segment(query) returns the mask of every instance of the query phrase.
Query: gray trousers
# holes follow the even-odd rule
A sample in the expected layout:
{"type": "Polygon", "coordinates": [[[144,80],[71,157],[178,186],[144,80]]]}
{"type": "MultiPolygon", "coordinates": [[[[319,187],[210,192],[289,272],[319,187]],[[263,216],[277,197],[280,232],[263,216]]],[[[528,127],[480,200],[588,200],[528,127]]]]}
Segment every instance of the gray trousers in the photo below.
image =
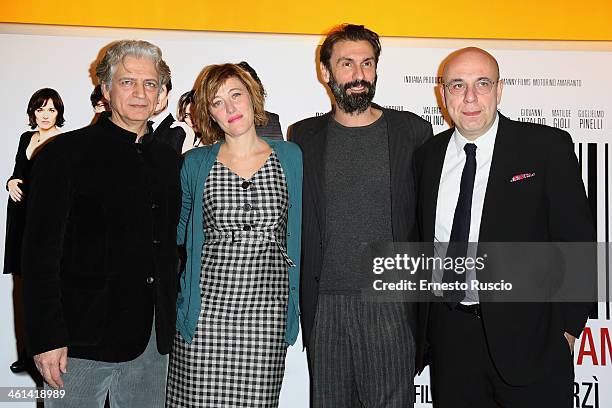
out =
{"type": "Polygon", "coordinates": [[[356,407],[375,408],[412,408],[415,400],[413,379],[414,373],[415,346],[412,331],[409,325],[409,306],[404,303],[387,303],[363,302],[360,295],[319,294],[314,327],[307,349],[311,381],[311,407],[316,408],[352,408],[356,407]]]}
{"type": "MultiPolygon", "coordinates": [[[[144,352],[137,358],[128,362],[114,363],[68,357],[67,368],[68,372],[61,375],[64,382],[65,397],[61,399],[51,399],[45,400],[44,408],[100,408],[104,407],[107,392],[111,408],[164,408],[165,398],[168,356],[159,354],[157,348],[155,331],[154,326],[150,338],[144,352]]],[[[51,388],[45,382],[45,390],[51,388]]]]}

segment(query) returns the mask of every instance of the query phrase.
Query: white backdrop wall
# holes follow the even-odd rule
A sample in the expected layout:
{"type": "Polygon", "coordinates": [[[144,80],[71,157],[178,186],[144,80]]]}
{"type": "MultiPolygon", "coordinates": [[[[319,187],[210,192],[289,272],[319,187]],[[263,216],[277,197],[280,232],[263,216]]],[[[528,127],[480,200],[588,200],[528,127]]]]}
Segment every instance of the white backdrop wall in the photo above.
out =
{"type": "MultiPolygon", "coordinates": [[[[320,37],[280,35],[45,27],[0,24],[0,112],[3,131],[0,140],[0,178],[11,175],[19,135],[27,129],[26,105],[32,93],[41,87],[52,87],[59,91],[65,103],[65,131],[88,125],[93,115],[89,102],[89,95],[93,87],[91,68],[101,48],[114,40],[128,38],[148,40],[160,46],[171,69],[174,89],[169,102],[173,110],[181,93],[190,89],[196,76],[204,65],[214,63],[248,61],[257,71],[268,92],[266,109],[280,114],[283,131],[297,120],[328,111],[331,103],[325,89],[317,79],[315,57],[320,37]]],[[[440,62],[454,49],[470,45],[482,46],[498,58],[506,82],[500,110],[513,119],[534,121],[567,129],[573,136],[597,219],[599,241],[608,242],[611,217],[607,209],[610,192],[606,177],[612,175],[612,167],[608,166],[608,145],[612,140],[612,76],[612,43],[587,43],[451,40],[426,40],[383,38],[376,101],[382,105],[415,112],[433,122],[435,134],[447,128],[439,109],[435,94],[436,78],[440,62]]],[[[610,320],[610,305],[602,302],[576,348],[576,407],[612,407],[612,324],[610,320]]],[[[17,357],[13,324],[12,280],[10,276],[0,276],[0,310],[2,326],[0,341],[0,387],[19,387],[34,385],[29,376],[12,374],[7,367],[17,357]]],[[[308,407],[308,374],[302,346],[299,342],[289,350],[280,407],[308,407]]],[[[431,396],[427,371],[416,380],[417,407],[430,407],[431,396]]],[[[612,287],[609,271],[602,269],[600,292],[609,298],[612,287]]],[[[0,402],[1,407],[24,408],[35,404],[0,402]]],[[[5,225],[5,199],[0,206],[0,225],[5,225]]]]}

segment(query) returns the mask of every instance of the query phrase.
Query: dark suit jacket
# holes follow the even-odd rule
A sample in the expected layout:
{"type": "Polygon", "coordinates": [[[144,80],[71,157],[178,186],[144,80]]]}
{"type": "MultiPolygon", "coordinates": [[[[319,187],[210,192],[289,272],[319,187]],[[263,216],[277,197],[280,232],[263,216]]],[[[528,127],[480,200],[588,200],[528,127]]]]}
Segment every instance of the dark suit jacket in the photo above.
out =
{"type": "MultiPolygon", "coordinates": [[[[331,112],[322,116],[309,118],[292,125],[291,132],[291,140],[300,146],[303,153],[304,170],[302,235],[301,309],[303,344],[308,346],[316,311],[321,271],[323,262],[324,246],[326,230],[325,225],[324,167],[326,140],[329,121],[333,120],[331,112]]],[[[392,232],[394,241],[415,241],[418,237],[415,225],[415,194],[412,161],[413,152],[433,134],[431,124],[411,112],[404,112],[376,107],[382,109],[387,123],[387,130],[389,146],[392,232]]],[[[406,318],[413,319],[413,315],[406,318]]]]}
{"type": "Polygon", "coordinates": [[[153,133],[153,137],[159,141],[163,143],[167,144],[173,148],[178,154],[182,154],[182,147],[186,136],[185,132],[182,128],[178,127],[171,128],[171,126],[175,120],[172,114],[168,114],[164,120],[160,123],[153,133]]]}
{"type": "Polygon", "coordinates": [[[154,313],[158,351],[163,354],[168,353],[175,331],[176,299],[178,282],[177,265],[176,231],[180,209],[180,188],[179,175],[181,159],[171,148],[148,136],[144,136],[142,143],[134,143],[136,135],[117,126],[103,116],[96,124],[58,136],[38,155],[32,171],[23,244],[24,257],[22,263],[24,314],[28,350],[31,355],[66,346],[71,357],[113,362],[132,360],[143,352],[150,337],[154,313]]]}
{"type": "Polygon", "coordinates": [[[277,140],[284,140],[283,134],[281,128],[278,114],[266,111],[265,112],[268,121],[265,126],[256,126],[256,132],[259,137],[266,137],[270,139],[277,140]]]}
{"type": "MultiPolygon", "coordinates": [[[[482,214],[479,242],[584,242],[595,241],[594,226],[570,135],[566,132],[552,127],[513,121],[499,114],[499,122],[482,214]],[[510,182],[512,176],[528,172],[535,173],[534,177],[515,183],[510,182]]],[[[503,378],[510,384],[526,384],[537,378],[545,367],[562,353],[569,352],[563,333],[567,331],[577,337],[586,323],[589,310],[589,304],[519,303],[491,303],[482,302],[481,306],[485,331],[492,359],[503,378]]],[[[415,165],[418,199],[417,209],[419,229],[424,242],[433,242],[434,238],[438,188],[447,146],[455,129],[450,129],[433,138],[415,153],[415,165]]],[[[419,314],[419,340],[426,337],[429,307],[421,307],[419,314]]],[[[421,350],[417,350],[417,369],[423,369],[424,342],[420,341],[421,350]]]]}

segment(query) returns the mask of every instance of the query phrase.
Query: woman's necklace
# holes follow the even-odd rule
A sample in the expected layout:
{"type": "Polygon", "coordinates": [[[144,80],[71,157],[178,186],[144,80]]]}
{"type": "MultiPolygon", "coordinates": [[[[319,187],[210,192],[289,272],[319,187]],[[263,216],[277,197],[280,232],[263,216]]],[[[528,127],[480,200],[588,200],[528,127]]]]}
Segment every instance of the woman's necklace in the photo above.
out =
{"type": "Polygon", "coordinates": [[[50,137],[52,136],[52,133],[50,132],[45,132],[45,136],[44,134],[43,136],[39,130],[36,134],[36,144],[38,145],[42,143],[50,137]]]}
{"type": "Polygon", "coordinates": [[[29,161],[35,154],[36,154],[37,150],[41,148],[44,144],[55,136],[61,132],[56,130],[51,132],[46,132],[43,136],[39,130],[32,136],[30,143],[26,149],[26,156],[29,161]]]}
{"type": "Polygon", "coordinates": [[[59,132],[51,130],[44,133],[46,134],[43,136],[40,131],[37,131],[36,134],[36,143],[39,144],[54,136],[59,132]]]}

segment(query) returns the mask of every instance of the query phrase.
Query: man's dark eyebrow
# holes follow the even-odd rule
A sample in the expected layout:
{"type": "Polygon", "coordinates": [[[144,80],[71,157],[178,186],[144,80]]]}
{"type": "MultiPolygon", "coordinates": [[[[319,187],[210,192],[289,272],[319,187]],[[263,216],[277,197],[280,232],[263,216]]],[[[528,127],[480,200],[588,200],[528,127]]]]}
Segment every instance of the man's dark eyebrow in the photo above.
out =
{"type": "MultiPolygon", "coordinates": [[[[337,62],[344,61],[349,61],[354,62],[355,60],[355,59],[348,57],[341,57],[339,58],[338,58],[337,62]]],[[[368,58],[364,58],[361,62],[371,61],[375,59],[374,57],[366,57],[368,58]]]]}

